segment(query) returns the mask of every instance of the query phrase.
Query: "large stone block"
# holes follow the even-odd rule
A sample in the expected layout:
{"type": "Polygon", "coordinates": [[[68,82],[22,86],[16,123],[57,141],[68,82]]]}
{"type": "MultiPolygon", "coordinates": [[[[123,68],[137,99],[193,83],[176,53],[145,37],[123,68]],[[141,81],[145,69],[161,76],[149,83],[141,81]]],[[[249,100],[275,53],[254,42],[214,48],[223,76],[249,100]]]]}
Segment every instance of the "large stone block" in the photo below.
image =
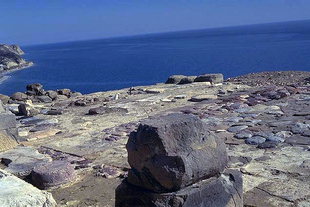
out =
{"type": "Polygon", "coordinates": [[[198,76],[194,81],[195,82],[210,82],[214,84],[221,83],[223,82],[223,74],[218,73],[216,74],[206,74],[198,76]]]}
{"type": "Polygon", "coordinates": [[[217,177],[210,178],[184,188],[176,192],[159,194],[136,187],[130,184],[125,180],[116,190],[116,201],[115,206],[118,207],[243,207],[242,175],[239,171],[227,170],[226,172],[217,177]]]}
{"type": "Polygon", "coordinates": [[[209,131],[207,125],[198,118],[192,115],[176,114],[171,114],[166,116],[156,117],[143,121],[139,126],[137,132],[132,132],[126,146],[128,153],[128,161],[132,169],[129,171],[128,182],[134,185],[156,192],[171,192],[192,184],[201,180],[220,174],[224,169],[227,164],[227,156],[224,142],[209,131]]]}
{"type": "Polygon", "coordinates": [[[31,180],[34,185],[40,189],[46,189],[52,187],[61,185],[67,183],[71,181],[75,178],[75,175],[74,166],[69,163],[69,162],[58,160],[55,161],[46,163],[36,166],[33,170],[31,174],[31,180]]]}
{"type": "Polygon", "coordinates": [[[55,207],[56,203],[52,196],[52,194],[45,191],[42,191],[34,187],[30,184],[4,171],[0,169],[0,206],[3,207],[55,207]]]}

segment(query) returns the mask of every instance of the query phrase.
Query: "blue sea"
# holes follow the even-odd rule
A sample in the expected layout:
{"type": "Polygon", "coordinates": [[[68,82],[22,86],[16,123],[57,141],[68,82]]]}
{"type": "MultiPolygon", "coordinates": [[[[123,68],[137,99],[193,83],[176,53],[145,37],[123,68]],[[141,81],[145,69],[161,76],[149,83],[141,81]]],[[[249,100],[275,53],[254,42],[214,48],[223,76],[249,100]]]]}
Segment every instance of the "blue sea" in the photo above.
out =
{"type": "Polygon", "coordinates": [[[42,83],[45,89],[54,89],[67,88],[84,93],[103,91],[141,85],[147,85],[165,81],[167,77],[174,74],[195,75],[207,73],[223,73],[226,78],[253,72],[280,70],[299,70],[310,71],[310,20],[291,22],[232,27],[153,34],[116,38],[28,46],[21,47],[26,53],[23,57],[35,63],[33,67],[11,73],[7,79],[0,85],[0,93],[9,95],[17,91],[25,91],[25,86],[30,83],[42,83]]]}

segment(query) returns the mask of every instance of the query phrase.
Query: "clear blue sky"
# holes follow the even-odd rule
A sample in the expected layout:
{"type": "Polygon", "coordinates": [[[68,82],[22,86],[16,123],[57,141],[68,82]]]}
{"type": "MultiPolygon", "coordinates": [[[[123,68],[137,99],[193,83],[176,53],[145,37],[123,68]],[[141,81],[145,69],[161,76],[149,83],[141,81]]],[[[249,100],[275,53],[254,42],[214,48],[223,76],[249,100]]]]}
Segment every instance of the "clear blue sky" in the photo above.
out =
{"type": "Polygon", "coordinates": [[[248,24],[310,19],[310,0],[0,0],[0,43],[14,43],[24,45],[90,39],[95,39],[108,37],[181,30],[206,28],[248,24]]]}

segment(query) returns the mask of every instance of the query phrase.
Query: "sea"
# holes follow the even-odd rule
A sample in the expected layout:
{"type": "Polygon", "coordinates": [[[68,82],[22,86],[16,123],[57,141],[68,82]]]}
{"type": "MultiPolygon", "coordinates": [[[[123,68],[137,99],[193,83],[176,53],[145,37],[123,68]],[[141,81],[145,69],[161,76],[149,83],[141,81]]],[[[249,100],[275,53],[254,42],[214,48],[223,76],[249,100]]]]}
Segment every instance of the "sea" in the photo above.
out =
{"type": "Polygon", "coordinates": [[[18,91],[25,91],[25,85],[32,83],[41,83],[46,90],[66,88],[83,93],[88,93],[118,89],[142,85],[148,85],[163,82],[171,75],[177,74],[190,75],[196,75],[208,73],[223,73],[225,78],[237,76],[248,73],[255,72],[281,70],[297,70],[310,71],[310,20],[300,21],[264,24],[230,27],[152,34],[83,41],[67,42],[41,45],[21,46],[25,53],[24,58],[34,62],[34,66],[7,74],[0,85],[0,94],[9,95],[18,91]]]}

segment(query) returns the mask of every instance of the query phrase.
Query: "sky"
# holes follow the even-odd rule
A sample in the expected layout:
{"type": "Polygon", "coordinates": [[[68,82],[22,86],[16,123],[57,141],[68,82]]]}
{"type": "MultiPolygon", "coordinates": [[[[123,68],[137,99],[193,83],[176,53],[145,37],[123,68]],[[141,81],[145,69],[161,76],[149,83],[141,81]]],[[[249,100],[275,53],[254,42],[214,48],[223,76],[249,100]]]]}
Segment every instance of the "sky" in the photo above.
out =
{"type": "Polygon", "coordinates": [[[158,33],[162,32],[231,26],[275,22],[310,19],[310,0],[0,0],[0,43],[27,45],[69,41],[93,39],[151,33],[158,33]]]}

